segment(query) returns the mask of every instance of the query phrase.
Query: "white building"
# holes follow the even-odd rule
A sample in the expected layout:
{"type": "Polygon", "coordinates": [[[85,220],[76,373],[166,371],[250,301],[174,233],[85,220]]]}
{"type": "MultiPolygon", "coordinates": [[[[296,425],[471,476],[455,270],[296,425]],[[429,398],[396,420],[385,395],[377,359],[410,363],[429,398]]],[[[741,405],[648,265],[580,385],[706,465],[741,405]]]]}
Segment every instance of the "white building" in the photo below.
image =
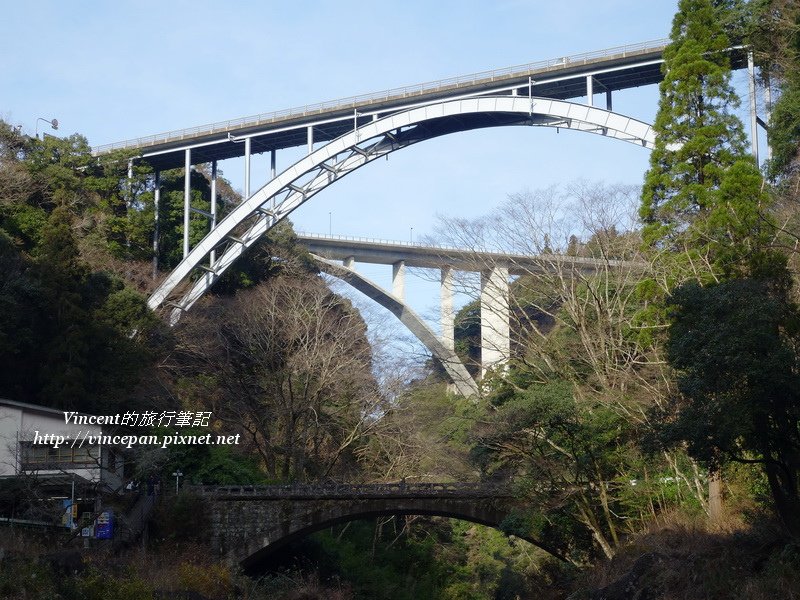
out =
{"type": "Polygon", "coordinates": [[[81,444],[80,439],[89,428],[94,436],[104,433],[101,426],[67,424],[64,411],[4,399],[0,399],[0,477],[35,476],[42,482],[57,486],[75,483],[84,486],[89,484],[105,491],[121,491],[123,483],[123,456],[117,449],[105,446],[81,444]],[[59,435],[63,443],[56,444],[59,435]]]}

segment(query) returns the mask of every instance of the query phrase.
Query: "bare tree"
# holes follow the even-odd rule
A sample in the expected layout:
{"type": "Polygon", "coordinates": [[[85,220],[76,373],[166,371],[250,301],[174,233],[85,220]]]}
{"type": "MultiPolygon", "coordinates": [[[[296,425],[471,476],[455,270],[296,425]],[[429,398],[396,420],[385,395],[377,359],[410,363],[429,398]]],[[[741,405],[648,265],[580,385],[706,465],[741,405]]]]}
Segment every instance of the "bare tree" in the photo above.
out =
{"type": "Polygon", "coordinates": [[[315,478],[331,476],[374,423],[383,400],[378,391],[371,369],[371,356],[362,319],[348,302],[330,292],[321,281],[307,274],[299,277],[284,274],[252,289],[239,292],[235,298],[208,302],[195,318],[189,319],[179,332],[180,345],[170,367],[177,372],[194,360],[203,364],[212,394],[207,400],[213,405],[215,414],[242,430],[270,476],[278,478],[315,478]]]}
{"type": "MultiPolygon", "coordinates": [[[[474,271],[488,272],[499,267],[508,269],[512,282],[506,298],[488,304],[509,308],[512,360],[523,363],[544,381],[555,375],[584,380],[587,370],[591,375],[591,385],[585,388],[600,392],[607,402],[628,418],[645,421],[646,406],[627,391],[631,385],[660,386],[664,381],[657,371],[661,361],[656,349],[641,342],[635,318],[640,305],[636,287],[651,266],[640,252],[641,241],[635,229],[638,189],[634,186],[576,183],[564,188],[554,187],[512,195],[494,214],[472,221],[442,218],[435,237],[438,244],[470,249],[474,271]],[[553,332],[568,334],[569,346],[553,343],[553,332]]],[[[475,295],[505,292],[485,285],[481,291],[474,275],[458,278],[462,291],[475,295]]]]}
{"type": "MultiPolygon", "coordinates": [[[[511,283],[506,290],[481,283],[472,273],[459,277],[460,290],[474,297],[492,292],[506,297],[482,303],[482,312],[499,306],[502,318],[488,319],[482,314],[483,327],[497,322],[511,330],[507,362],[522,368],[525,378],[506,377],[502,368],[485,378],[484,389],[491,390],[496,382],[506,386],[570,382],[577,409],[591,413],[599,405],[614,412],[629,425],[628,431],[641,431],[649,422],[650,409],[663,403],[672,391],[672,378],[651,323],[641,317],[649,309],[643,281],[659,287],[674,283],[668,268],[641,251],[637,214],[640,190],[632,186],[579,183],[516,194],[491,214],[474,221],[442,218],[435,241],[440,245],[469,249],[470,258],[464,268],[483,273],[506,269],[511,283]]],[[[550,437],[546,426],[508,431],[495,442],[489,432],[486,439],[496,453],[518,462],[533,461],[537,474],[549,473],[550,486],[539,480],[546,502],[570,501],[576,509],[576,518],[591,531],[606,554],[613,554],[618,523],[613,514],[614,496],[627,492],[608,483],[616,478],[627,481],[623,466],[610,475],[607,467],[584,471],[564,466],[581,462],[572,450],[550,437]]],[[[675,456],[665,454],[663,467],[674,470],[675,477],[684,484],[681,493],[692,494],[703,504],[705,495],[698,468],[680,469],[675,456]]],[[[699,272],[706,267],[705,257],[696,256],[697,264],[689,266],[699,272]]]]}

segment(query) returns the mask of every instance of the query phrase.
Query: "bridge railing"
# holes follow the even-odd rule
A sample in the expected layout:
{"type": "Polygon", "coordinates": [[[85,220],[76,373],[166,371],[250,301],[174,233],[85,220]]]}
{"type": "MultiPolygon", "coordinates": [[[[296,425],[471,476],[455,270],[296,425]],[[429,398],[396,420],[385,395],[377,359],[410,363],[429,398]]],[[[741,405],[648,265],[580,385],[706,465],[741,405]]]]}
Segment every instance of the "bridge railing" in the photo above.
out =
{"type": "Polygon", "coordinates": [[[670,40],[660,39],[621,46],[508,67],[485,71],[423,83],[388,89],[384,91],[353,96],[239,118],[146,136],[130,140],[100,145],[93,148],[93,154],[97,155],[119,149],[136,148],[191,138],[201,134],[211,135],[218,132],[222,133],[246,127],[262,125],[288,118],[308,116],[338,109],[355,108],[366,103],[419,95],[481,82],[501,80],[518,73],[539,72],[561,69],[570,66],[581,66],[598,59],[614,57],[624,57],[662,49],[670,40]]]}
{"type": "Polygon", "coordinates": [[[205,485],[192,486],[192,490],[199,495],[215,498],[307,499],[336,498],[420,497],[453,498],[476,497],[508,497],[513,496],[507,487],[492,484],[470,483],[412,483],[399,482],[383,484],[340,484],[336,483],[312,484],[258,485],[231,486],[205,485]]]}
{"type": "Polygon", "coordinates": [[[328,235],[324,234],[305,232],[297,232],[297,237],[324,240],[329,240],[355,242],[386,245],[412,247],[438,249],[456,251],[463,251],[463,249],[452,246],[419,242],[396,240],[392,240],[359,236],[328,235]]]}
{"type": "Polygon", "coordinates": [[[423,242],[410,242],[355,236],[345,236],[298,232],[299,239],[313,239],[323,241],[337,241],[390,246],[397,246],[417,249],[423,251],[428,251],[432,254],[441,252],[440,258],[444,261],[456,255],[463,257],[473,257],[486,260],[492,259],[498,262],[507,262],[513,265],[529,265],[532,261],[536,261],[543,266],[550,266],[561,265],[565,267],[588,268],[621,267],[643,269],[648,266],[646,262],[617,259],[609,259],[566,255],[568,254],[547,254],[529,255],[482,248],[460,248],[423,242]]]}

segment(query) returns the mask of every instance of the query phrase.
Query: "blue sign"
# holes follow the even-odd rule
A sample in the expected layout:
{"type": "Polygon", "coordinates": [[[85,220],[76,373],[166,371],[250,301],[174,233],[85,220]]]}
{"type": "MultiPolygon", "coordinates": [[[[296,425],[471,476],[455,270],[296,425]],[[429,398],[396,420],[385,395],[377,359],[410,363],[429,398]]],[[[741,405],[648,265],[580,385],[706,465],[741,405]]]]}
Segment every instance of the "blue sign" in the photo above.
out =
{"type": "Polygon", "coordinates": [[[114,517],[112,509],[101,512],[96,521],[95,532],[95,539],[112,539],[114,531],[114,517]]]}
{"type": "Polygon", "coordinates": [[[74,505],[72,499],[62,499],[62,506],[64,510],[62,516],[62,525],[70,529],[74,528],[74,512],[77,508],[76,504],[74,505]]]}

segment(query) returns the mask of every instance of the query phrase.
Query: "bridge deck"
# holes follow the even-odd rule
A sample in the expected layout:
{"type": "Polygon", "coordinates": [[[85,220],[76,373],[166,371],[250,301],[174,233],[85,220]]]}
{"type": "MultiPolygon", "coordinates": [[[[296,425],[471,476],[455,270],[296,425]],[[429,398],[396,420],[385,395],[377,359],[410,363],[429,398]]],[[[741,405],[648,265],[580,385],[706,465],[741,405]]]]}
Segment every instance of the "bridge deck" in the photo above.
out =
{"type": "Polygon", "coordinates": [[[662,79],[660,67],[667,40],[657,40],[468,75],[289,109],[163,133],[95,147],[92,153],[99,155],[117,149],[136,149],[157,169],[177,168],[184,164],[183,149],[192,148],[192,164],[225,159],[244,155],[243,142],[229,139],[251,137],[252,154],[307,144],[307,126],[314,126],[314,142],[329,141],[353,129],[356,120],[362,125],[373,118],[421,104],[464,96],[495,93],[528,95],[530,90],[534,96],[561,99],[586,96],[586,76],[593,75],[596,94],[656,83],[662,79]],[[529,80],[534,82],[529,91],[529,80]]]}
{"type": "Polygon", "coordinates": [[[457,270],[478,272],[496,265],[509,268],[510,273],[517,275],[545,270],[550,271],[556,268],[589,271],[610,267],[642,267],[639,263],[617,260],[600,260],[591,258],[560,255],[540,255],[534,256],[495,252],[476,249],[463,249],[408,242],[392,241],[364,238],[298,233],[298,239],[311,253],[332,260],[344,260],[352,257],[356,263],[383,264],[388,265],[403,261],[407,267],[436,268],[450,267],[457,270]]]}

